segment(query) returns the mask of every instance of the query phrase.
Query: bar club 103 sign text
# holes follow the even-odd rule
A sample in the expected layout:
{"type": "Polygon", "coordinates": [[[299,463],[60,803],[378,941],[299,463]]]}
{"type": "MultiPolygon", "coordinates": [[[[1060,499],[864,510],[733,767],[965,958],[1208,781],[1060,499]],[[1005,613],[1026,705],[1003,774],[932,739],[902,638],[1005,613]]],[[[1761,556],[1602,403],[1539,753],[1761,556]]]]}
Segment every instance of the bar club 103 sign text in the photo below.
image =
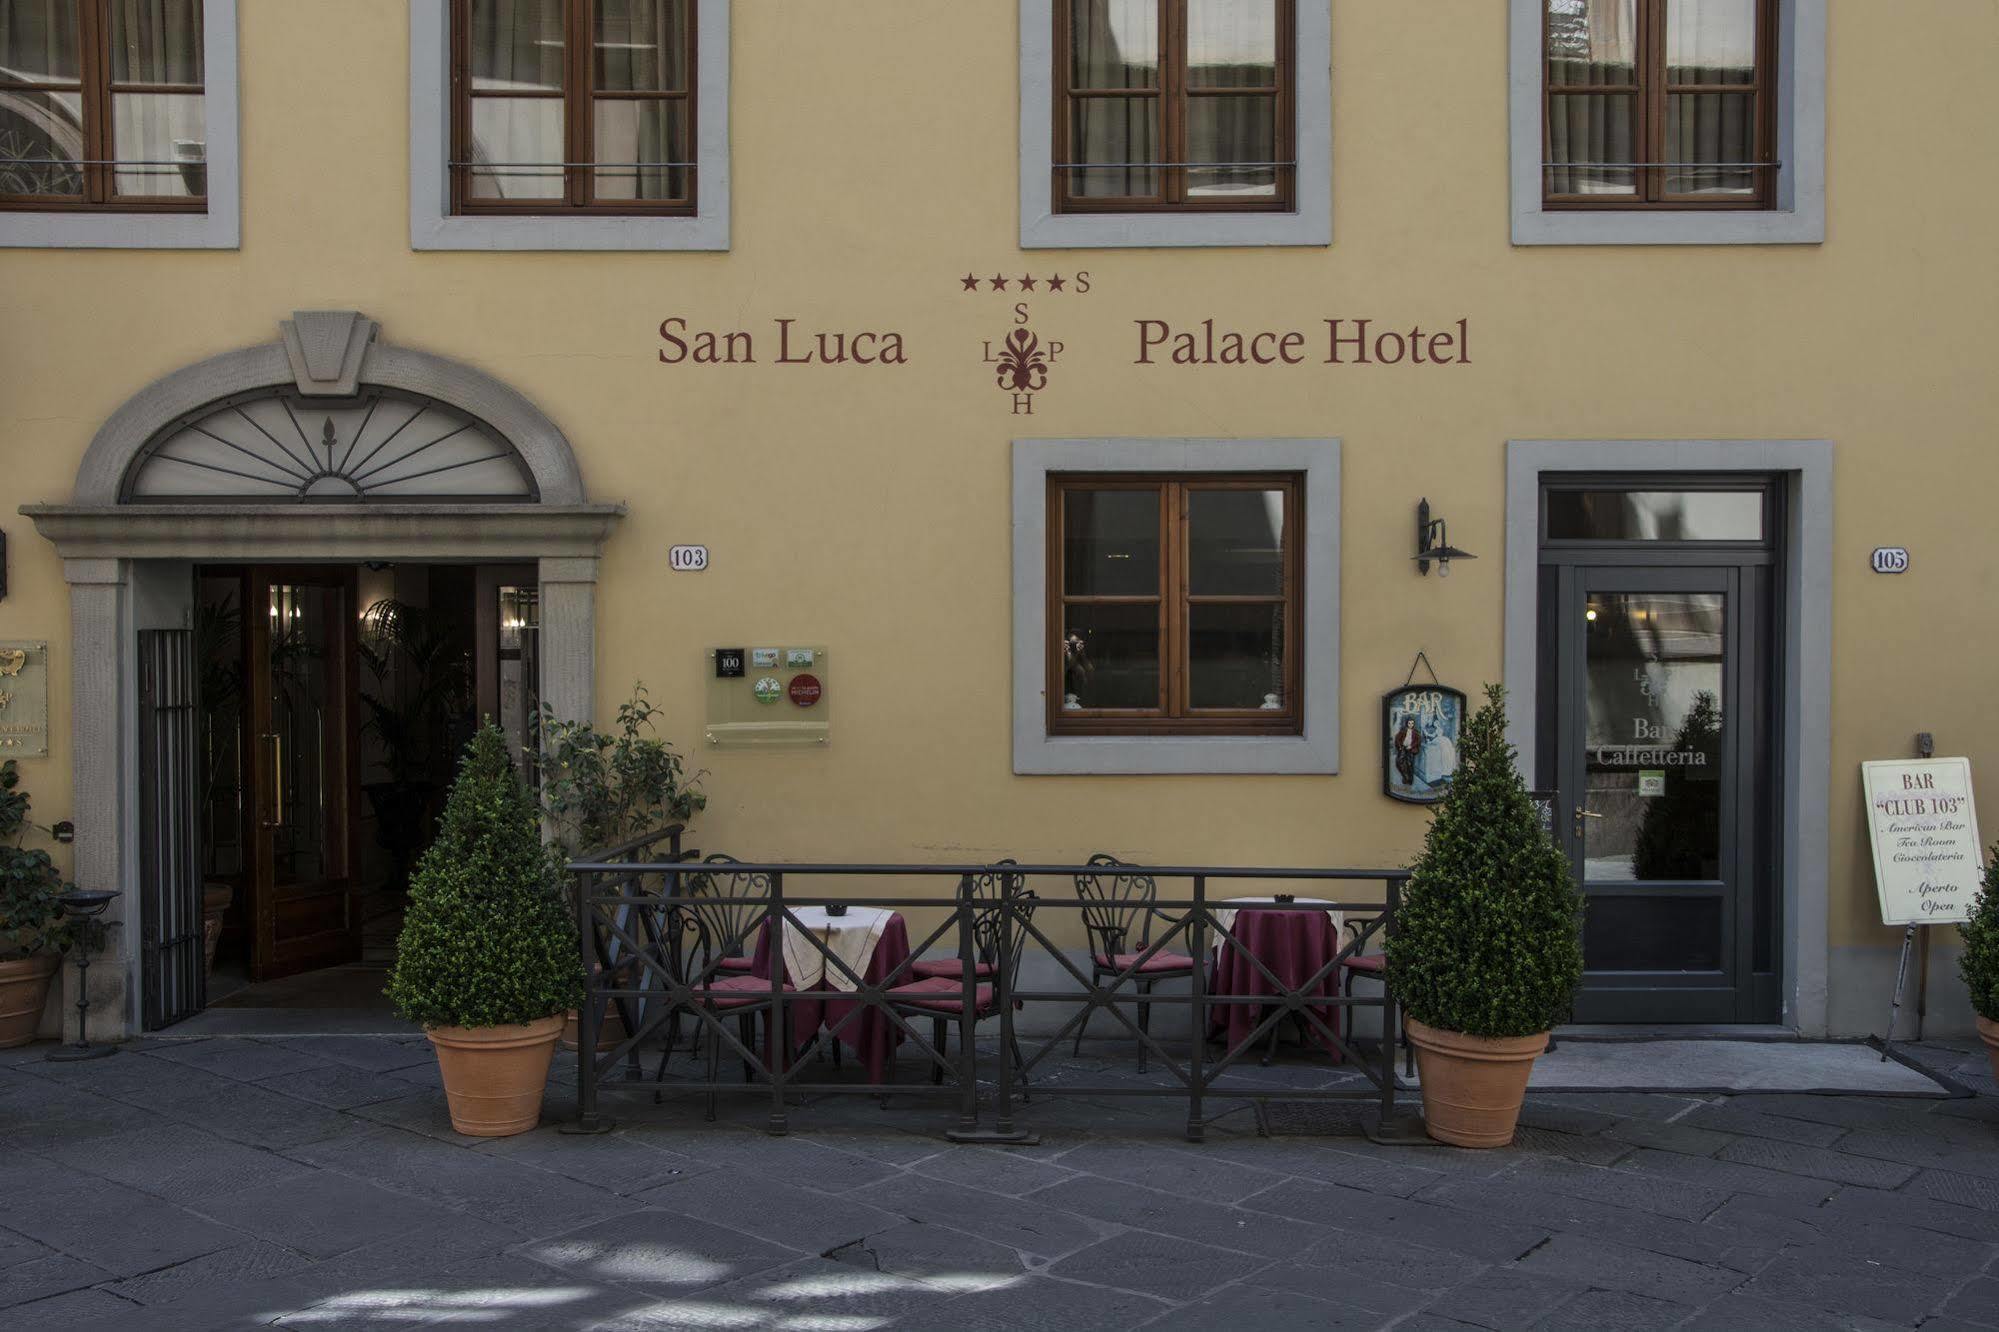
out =
{"type": "Polygon", "coordinates": [[[1862,776],[1883,924],[1892,925],[1951,923],[1968,919],[1984,873],[1969,760],[1963,757],[1863,762],[1862,776]]]}

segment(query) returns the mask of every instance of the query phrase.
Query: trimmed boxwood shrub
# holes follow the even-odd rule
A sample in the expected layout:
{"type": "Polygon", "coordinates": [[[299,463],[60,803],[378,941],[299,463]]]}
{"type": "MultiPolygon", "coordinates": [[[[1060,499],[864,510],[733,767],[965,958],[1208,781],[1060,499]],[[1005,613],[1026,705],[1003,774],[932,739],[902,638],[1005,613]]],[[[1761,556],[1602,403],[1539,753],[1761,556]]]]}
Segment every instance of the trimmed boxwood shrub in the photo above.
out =
{"type": "Polygon", "coordinates": [[[1568,860],[1546,829],[1515,765],[1513,748],[1505,741],[1504,690],[1488,684],[1485,703],[1469,721],[1460,749],[1460,770],[1438,809],[1403,895],[1394,934],[1386,946],[1389,984],[1410,1016],[1434,1028],[1480,1037],[1525,1037],[1547,1031],[1565,1016],[1581,976],[1580,899],[1568,860]]]}
{"type": "Polygon", "coordinates": [[[411,881],[405,918],[387,991],[401,1017],[423,1026],[479,1027],[524,1024],[564,1013],[582,1002],[582,974],[575,926],[564,903],[559,863],[542,842],[533,803],[512,764],[504,734],[489,721],[472,740],[442,816],[437,837],[419,861],[411,881]]]}
{"type": "Polygon", "coordinates": [[[1999,1022],[1999,848],[1995,848],[1993,862],[1986,869],[1981,889],[1968,920],[1960,926],[1964,946],[1959,961],[1960,972],[1967,986],[1974,1011],[1988,1021],[1999,1022]]]}

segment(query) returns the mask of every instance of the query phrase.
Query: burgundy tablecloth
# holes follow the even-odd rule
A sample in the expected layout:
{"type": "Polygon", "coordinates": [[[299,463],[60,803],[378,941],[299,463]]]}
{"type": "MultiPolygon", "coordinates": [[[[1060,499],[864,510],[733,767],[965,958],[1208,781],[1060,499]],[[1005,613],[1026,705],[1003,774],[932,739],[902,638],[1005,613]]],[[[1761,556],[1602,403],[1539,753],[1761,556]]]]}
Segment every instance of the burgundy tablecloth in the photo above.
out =
{"type": "MultiPolygon", "coordinates": [[[[1233,931],[1237,941],[1289,988],[1296,990],[1337,955],[1340,941],[1334,914],[1319,910],[1304,911],[1263,909],[1244,905],[1236,914],[1233,931]]],[[[1277,995],[1281,993],[1243,951],[1221,939],[1208,979],[1208,993],[1219,995],[1277,995]]],[[[1228,1046],[1232,1051],[1253,1033],[1265,1011],[1260,1004],[1215,1005],[1211,1013],[1211,1031],[1226,1031],[1228,1046]]],[[[1334,1031],[1346,1035],[1339,1007],[1313,1007],[1312,1011],[1334,1031]]],[[[1331,998],[1338,996],[1339,969],[1334,967],[1312,992],[1331,998]]],[[[1314,1041],[1337,1060],[1340,1051],[1323,1033],[1307,1024],[1314,1041]]]]}
{"type": "MultiPolygon", "coordinates": [[[[865,1006],[849,994],[827,986],[794,994],[787,1006],[787,1028],[794,1054],[808,1045],[821,1027],[833,1028],[858,1006],[867,1010],[839,1028],[837,1038],[863,1060],[872,1083],[883,1084],[902,1033],[879,1007],[865,1006]]],[[[906,923],[898,911],[889,918],[861,979],[871,987],[879,984],[910,955],[906,923]]],[[[772,933],[768,921],[759,931],[751,973],[765,981],[771,978],[772,933]]],[[[897,984],[915,980],[913,973],[904,970],[897,984]]]]}

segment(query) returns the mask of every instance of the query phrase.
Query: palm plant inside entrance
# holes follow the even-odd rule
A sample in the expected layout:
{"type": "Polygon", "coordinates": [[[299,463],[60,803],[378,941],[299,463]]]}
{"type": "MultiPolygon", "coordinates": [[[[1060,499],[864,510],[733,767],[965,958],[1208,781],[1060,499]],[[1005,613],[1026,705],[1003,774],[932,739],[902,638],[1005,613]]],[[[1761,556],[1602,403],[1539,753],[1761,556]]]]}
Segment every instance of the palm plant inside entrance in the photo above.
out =
{"type": "Polygon", "coordinates": [[[370,685],[359,694],[367,715],[362,731],[376,743],[385,777],[363,786],[376,819],[378,841],[392,862],[392,887],[400,887],[408,877],[409,868],[429,834],[444,783],[449,778],[454,734],[472,710],[472,682],[467,648],[456,620],[439,611],[385,598],[372,604],[362,616],[358,652],[370,685]]]}

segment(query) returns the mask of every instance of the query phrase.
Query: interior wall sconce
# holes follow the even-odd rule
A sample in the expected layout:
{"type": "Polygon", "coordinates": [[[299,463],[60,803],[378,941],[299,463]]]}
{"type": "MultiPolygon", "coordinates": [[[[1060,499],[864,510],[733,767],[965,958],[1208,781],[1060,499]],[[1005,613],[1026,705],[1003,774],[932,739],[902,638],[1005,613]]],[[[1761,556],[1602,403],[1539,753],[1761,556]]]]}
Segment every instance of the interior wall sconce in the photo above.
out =
{"type": "Polygon", "coordinates": [[[1419,503],[1417,512],[1418,550],[1414,558],[1420,574],[1427,576],[1433,561],[1437,564],[1440,578],[1448,576],[1451,561],[1475,559],[1474,555],[1449,544],[1445,520],[1431,517],[1431,508],[1425,497],[1419,503]]]}

